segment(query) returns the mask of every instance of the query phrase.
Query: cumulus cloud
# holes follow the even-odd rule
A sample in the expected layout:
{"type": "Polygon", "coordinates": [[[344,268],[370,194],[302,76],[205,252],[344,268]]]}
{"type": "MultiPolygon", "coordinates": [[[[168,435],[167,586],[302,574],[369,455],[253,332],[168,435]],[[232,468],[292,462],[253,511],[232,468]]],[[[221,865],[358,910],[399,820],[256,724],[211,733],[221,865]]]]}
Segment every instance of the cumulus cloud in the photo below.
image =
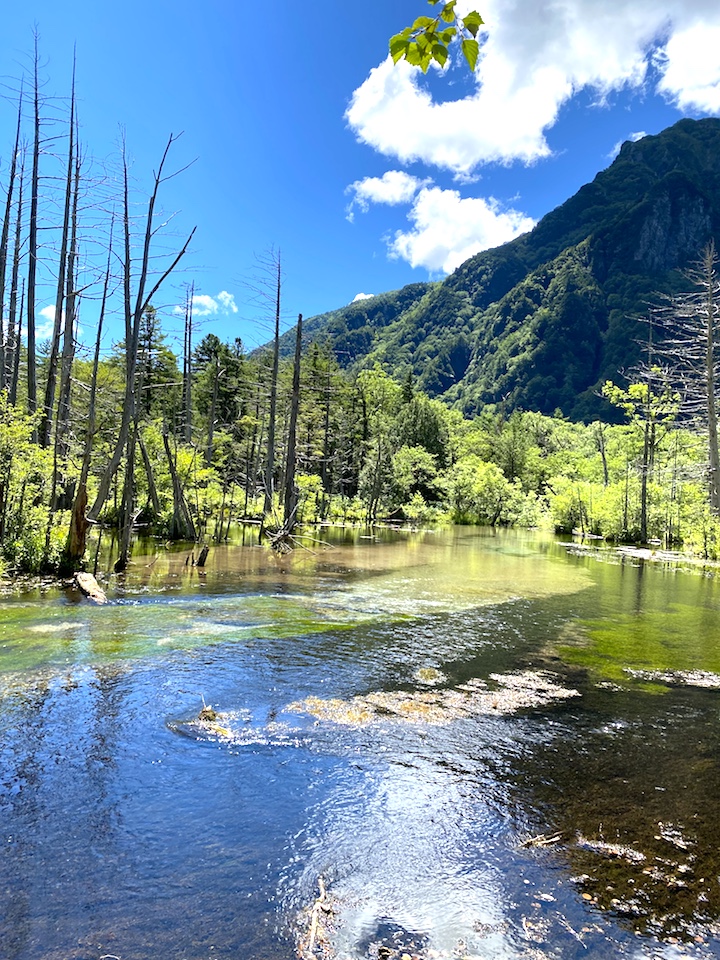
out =
{"type": "Polygon", "coordinates": [[[430,178],[422,180],[403,171],[392,170],[387,172],[381,177],[368,177],[354,182],[346,188],[346,192],[353,196],[347,210],[347,218],[352,222],[354,215],[353,207],[357,206],[363,213],[368,211],[370,203],[381,203],[391,205],[396,205],[410,202],[418,191],[431,182],[430,178]]]}
{"type": "Polygon", "coordinates": [[[422,189],[418,194],[408,215],[412,225],[410,230],[397,232],[389,245],[390,255],[407,261],[412,267],[423,267],[432,273],[449,273],[471,256],[485,249],[500,245],[531,229],[536,222],[515,209],[503,210],[498,202],[492,198],[462,198],[458,191],[433,187],[422,189]]]}
{"type": "Polygon", "coordinates": [[[364,300],[372,298],[375,294],[357,293],[351,302],[353,303],[364,300]]]}
{"type": "Polygon", "coordinates": [[[43,340],[50,338],[53,334],[55,317],[56,310],[55,305],[50,305],[43,308],[39,311],[39,316],[43,318],[44,322],[40,324],[36,324],[36,339],[43,340]]]}
{"type": "Polygon", "coordinates": [[[720,112],[720,23],[720,16],[716,13],[714,25],[707,18],[675,32],[670,36],[658,59],[663,75],[658,88],[682,110],[716,114],[720,112]]]}
{"type": "Polygon", "coordinates": [[[549,5],[531,0],[484,0],[481,11],[486,24],[473,93],[456,101],[436,102],[423,84],[421,71],[402,62],[394,66],[389,58],[374,69],[353,95],[345,117],[358,138],[382,153],[405,162],[418,160],[465,176],[482,163],[521,161],[529,164],[551,153],[546,137],[564,103],[582,89],[593,90],[599,100],[624,87],[638,88],[646,82],[651,61],[661,73],[657,89],[682,110],[720,112],[720,5],[714,0],[668,0],[660,6],[653,0],[619,0],[614,4],[599,4],[594,0],[559,0],[549,5]]]}
{"type": "MultiPolygon", "coordinates": [[[[218,316],[224,316],[237,313],[238,308],[235,302],[234,295],[226,291],[221,291],[213,297],[206,294],[193,294],[193,315],[197,317],[218,316]]],[[[176,305],[172,311],[177,315],[185,315],[185,305],[176,305]]]]}
{"type": "Polygon", "coordinates": [[[233,295],[226,291],[221,291],[216,298],[222,309],[226,313],[237,313],[238,309],[233,295]]]}

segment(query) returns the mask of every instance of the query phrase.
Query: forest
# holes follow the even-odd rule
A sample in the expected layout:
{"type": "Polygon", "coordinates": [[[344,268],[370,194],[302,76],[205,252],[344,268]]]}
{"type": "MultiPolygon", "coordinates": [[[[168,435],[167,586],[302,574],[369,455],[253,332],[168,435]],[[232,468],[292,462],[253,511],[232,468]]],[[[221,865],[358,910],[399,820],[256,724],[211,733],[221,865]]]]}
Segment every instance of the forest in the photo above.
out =
{"type": "MultiPolygon", "coordinates": [[[[349,365],[327,324],[309,323],[314,339],[303,336],[301,316],[295,329],[281,333],[283,265],[275,249],[259,258],[255,290],[275,331],[267,347],[247,353],[239,337],[223,342],[193,321],[193,282],[185,283],[182,351],[172,350],[162,326],[172,314],[160,292],[187,252],[194,231],[172,243],[162,211],[162,185],[182,171],[172,167],[176,137],[170,135],[145,193],[131,179],[125,141],[115,170],[95,170],[80,139],[75,90],[60,108],[42,97],[36,46],[31,87],[17,90],[17,126],[6,175],[0,251],[0,552],[5,572],[73,571],[91,562],[108,530],[118,572],[128,564],[135,534],[206,544],[225,541],[237,521],[253,522],[275,547],[289,549],[296,524],[389,522],[542,526],[624,542],[655,542],[714,558],[720,553],[720,476],[715,405],[718,296],[717,256],[710,242],[675,294],[645,316],[644,360],[597,391],[618,422],[572,422],[558,409],[552,416],[497,401],[471,417],[460,395],[437,399],[420,388],[411,362],[380,364],[376,353],[349,365]],[[47,339],[38,338],[37,301],[51,285],[54,293],[53,329],[47,339]],[[121,318],[125,337],[103,352],[104,329],[110,317],[121,318]]],[[[587,302],[563,289],[562,310],[587,326],[587,302]]],[[[414,285],[394,298],[411,306],[425,297],[425,285],[414,285]]],[[[578,360],[546,342],[554,363],[570,367],[578,360]]],[[[438,302],[446,313],[464,309],[440,289],[438,302]]],[[[380,311],[388,297],[375,298],[380,311]]]]}

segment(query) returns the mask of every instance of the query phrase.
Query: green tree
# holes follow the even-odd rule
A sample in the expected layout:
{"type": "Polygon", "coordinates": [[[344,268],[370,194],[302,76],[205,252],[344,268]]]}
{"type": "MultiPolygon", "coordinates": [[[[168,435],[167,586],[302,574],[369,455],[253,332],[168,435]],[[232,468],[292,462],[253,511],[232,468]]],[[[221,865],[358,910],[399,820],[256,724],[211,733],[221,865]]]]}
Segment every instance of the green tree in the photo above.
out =
{"type": "Polygon", "coordinates": [[[376,364],[373,369],[360,371],[357,382],[362,400],[366,453],[365,463],[360,478],[360,492],[366,504],[366,517],[368,521],[376,520],[379,503],[390,478],[392,451],[391,435],[402,393],[400,386],[376,364]]]}

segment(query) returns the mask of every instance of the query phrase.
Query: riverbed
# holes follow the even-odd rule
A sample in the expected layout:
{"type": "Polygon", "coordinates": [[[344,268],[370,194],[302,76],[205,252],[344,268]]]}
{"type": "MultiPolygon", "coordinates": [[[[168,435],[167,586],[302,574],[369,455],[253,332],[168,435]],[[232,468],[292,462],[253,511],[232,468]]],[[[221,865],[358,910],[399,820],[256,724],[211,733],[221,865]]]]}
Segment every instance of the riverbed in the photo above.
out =
{"type": "Polygon", "coordinates": [[[94,606],[71,589],[41,588],[0,600],[0,956],[9,960],[149,960],[289,960],[293,958],[431,958],[720,957],[720,586],[714,576],[617,556],[582,556],[548,535],[456,528],[432,531],[353,530],[313,532],[293,554],[281,558],[249,541],[212,548],[204,570],[187,563],[188,550],[138,546],[126,576],[106,575],[107,606],[94,606]],[[205,706],[213,708],[212,721],[197,720],[205,706]]]}

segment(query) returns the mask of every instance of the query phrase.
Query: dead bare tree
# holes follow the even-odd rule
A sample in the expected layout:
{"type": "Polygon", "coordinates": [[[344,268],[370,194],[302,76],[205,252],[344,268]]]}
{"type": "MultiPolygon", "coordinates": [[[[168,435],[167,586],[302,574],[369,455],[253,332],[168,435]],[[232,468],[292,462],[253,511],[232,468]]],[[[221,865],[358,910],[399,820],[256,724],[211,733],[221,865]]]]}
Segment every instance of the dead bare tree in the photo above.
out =
{"type": "Polygon", "coordinates": [[[665,331],[665,337],[660,351],[673,367],[682,399],[681,413],[700,423],[706,433],[708,454],[707,475],[709,502],[713,513],[720,513],[720,456],[718,445],[717,401],[716,392],[720,374],[720,285],[719,258],[712,239],[703,249],[698,261],[685,272],[691,289],[670,299],[658,312],[657,316],[665,331]]]}
{"type": "Polygon", "coordinates": [[[26,324],[27,342],[27,379],[28,411],[33,414],[37,408],[37,378],[35,310],[37,275],[38,245],[39,162],[40,152],[40,106],[38,34],[36,30],[34,37],[33,81],[33,147],[31,181],[31,194],[28,245],[27,308],[26,324]]]}
{"type": "Polygon", "coordinates": [[[192,329],[194,286],[193,282],[187,291],[185,310],[183,368],[183,393],[184,425],[184,438],[186,443],[190,443],[192,439],[192,329]]]}
{"type": "Polygon", "coordinates": [[[21,302],[19,313],[17,309],[21,253],[22,232],[23,195],[25,152],[23,147],[19,179],[12,267],[8,319],[8,333],[6,345],[9,395],[9,399],[12,405],[16,405],[19,373],[20,350],[22,317],[24,304],[21,302]]]}
{"type": "Polygon", "coordinates": [[[275,312],[273,350],[273,359],[271,376],[265,475],[265,491],[263,513],[267,515],[272,512],[274,487],[275,445],[277,396],[279,361],[279,350],[282,278],[280,252],[271,251],[269,255],[269,267],[274,270],[276,279],[275,296],[275,312]]]}
{"type": "MultiPolygon", "coordinates": [[[[60,338],[67,283],[68,240],[73,202],[73,183],[76,172],[75,153],[76,144],[75,139],[76,124],[75,115],[75,57],[73,62],[68,143],[63,219],[59,254],[54,321],[48,365],[43,412],[39,435],[40,444],[45,447],[49,446],[55,398],[58,358],[60,347],[60,338]]],[[[74,190],[77,198],[77,183],[74,190]]],[[[75,213],[77,210],[77,203],[75,199],[75,213]]]]}
{"type": "Polygon", "coordinates": [[[300,395],[300,375],[302,340],[302,313],[297,320],[293,375],[292,392],[288,434],[285,476],[284,507],[284,517],[283,526],[289,535],[295,525],[298,503],[298,492],[296,484],[296,440],[300,395]]]}
{"type": "Polygon", "coordinates": [[[155,282],[151,286],[150,273],[150,262],[152,241],[156,231],[155,214],[160,188],[168,179],[177,175],[178,171],[166,176],[164,171],[170,151],[178,137],[170,134],[154,178],[146,216],[139,271],[134,296],[132,292],[131,224],[130,211],[127,155],[123,144],[122,166],[123,174],[123,222],[124,244],[123,283],[125,320],[126,382],[123,410],[119,434],[113,455],[102,479],[90,516],[95,518],[101,509],[124,451],[126,465],[121,510],[120,551],[114,568],[118,571],[125,569],[128,560],[131,532],[133,523],[134,465],[136,430],[138,347],[143,315],[163,283],[176,267],[186,252],[194,234],[194,227],[181,249],[155,282]]]}
{"type": "Polygon", "coordinates": [[[153,284],[150,278],[150,265],[152,241],[156,231],[156,208],[161,185],[181,171],[165,175],[165,169],[170,151],[178,136],[170,135],[154,177],[146,214],[139,268],[133,294],[132,230],[131,225],[128,164],[126,149],[123,142],[121,162],[122,166],[123,249],[122,260],[122,282],[125,328],[125,387],[121,421],[115,446],[109,462],[101,478],[97,495],[89,514],[90,519],[96,520],[104,505],[115,475],[127,449],[131,425],[135,422],[139,338],[143,314],[162,284],[177,266],[187,250],[196,229],[193,229],[180,250],[153,284]]]}
{"type": "Polygon", "coordinates": [[[88,523],[86,512],[88,499],[87,492],[87,482],[91,465],[92,449],[96,426],[96,414],[97,382],[102,335],[106,310],[110,288],[114,222],[114,214],[111,218],[108,246],[108,254],[96,336],[89,401],[87,425],[81,470],[72,511],[66,547],[66,558],[69,566],[74,570],[82,559],[86,548],[88,523]]]}
{"type": "Polygon", "coordinates": [[[4,389],[10,380],[11,372],[11,345],[13,341],[13,332],[8,318],[7,329],[4,322],[5,310],[6,274],[9,244],[9,235],[12,207],[17,171],[17,163],[20,150],[20,138],[23,94],[21,84],[18,100],[17,122],[15,140],[10,165],[7,188],[5,210],[0,238],[0,390],[4,389]]]}

